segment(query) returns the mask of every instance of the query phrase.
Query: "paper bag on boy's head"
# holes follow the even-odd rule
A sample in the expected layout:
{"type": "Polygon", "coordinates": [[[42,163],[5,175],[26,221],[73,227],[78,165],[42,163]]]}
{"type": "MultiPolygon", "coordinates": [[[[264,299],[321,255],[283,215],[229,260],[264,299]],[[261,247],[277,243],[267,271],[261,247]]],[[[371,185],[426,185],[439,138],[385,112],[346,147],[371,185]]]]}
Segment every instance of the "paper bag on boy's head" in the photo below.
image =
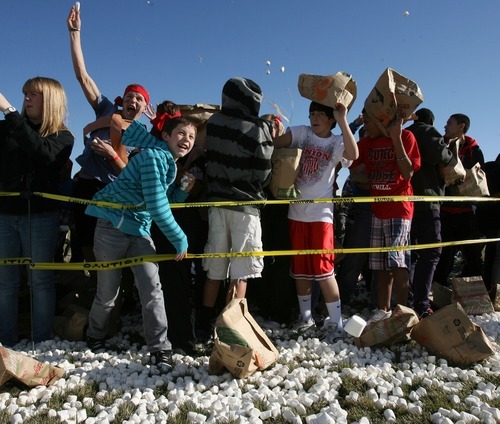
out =
{"type": "Polygon", "coordinates": [[[14,351],[4,347],[0,346],[0,386],[11,379],[15,379],[30,387],[35,387],[40,385],[49,386],[53,384],[64,375],[64,370],[60,368],[44,363],[42,363],[22,353],[14,351]]]}
{"type": "Polygon", "coordinates": [[[349,74],[342,72],[338,72],[335,74],[325,76],[306,74],[300,74],[298,82],[298,88],[301,96],[316,102],[333,108],[337,102],[346,106],[349,110],[356,98],[357,94],[357,90],[356,83],[349,74]]]}
{"type": "Polygon", "coordinates": [[[229,302],[216,320],[215,328],[214,347],[210,357],[208,370],[210,374],[218,374],[227,369],[235,378],[243,378],[251,375],[258,370],[263,370],[269,367],[277,360],[279,355],[276,348],[251,315],[248,310],[246,299],[242,298],[235,298],[229,302]]]}
{"type": "Polygon", "coordinates": [[[418,321],[418,317],[412,309],[398,304],[393,311],[391,317],[377,322],[372,323],[366,326],[359,338],[355,339],[355,343],[358,347],[385,346],[390,346],[397,343],[409,340],[411,331],[413,327],[418,321]]]}
{"type": "Polygon", "coordinates": [[[493,346],[481,328],[470,320],[463,308],[459,303],[453,303],[436,311],[431,315],[420,321],[413,329],[411,334],[411,338],[424,347],[430,352],[460,365],[468,364],[482,360],[494,354],[494,350],[493,346]]]}
{"type": "Polygon", "coordinates": [[[364,106],[364,113],[373,120],[385,136],[388,136],[388,126],[395,118],[400,117],[404,120],[410,119],[416,109],[423,101],[423,96],[421,91],[417,84],[390,68],[387,68],[377,82],[365,101],[364,106]]]}
{"type": "Polygon", "coordinates": [[[300,195],[300,191],[295,188],[295,180],[299,172],[300,161],[302,150],[297,148],[281,148],[279,149],[274,149],[271,160],[272,162],[272,174],[269,188],[274,197],[278,199],[295,199],[300,195]]]}

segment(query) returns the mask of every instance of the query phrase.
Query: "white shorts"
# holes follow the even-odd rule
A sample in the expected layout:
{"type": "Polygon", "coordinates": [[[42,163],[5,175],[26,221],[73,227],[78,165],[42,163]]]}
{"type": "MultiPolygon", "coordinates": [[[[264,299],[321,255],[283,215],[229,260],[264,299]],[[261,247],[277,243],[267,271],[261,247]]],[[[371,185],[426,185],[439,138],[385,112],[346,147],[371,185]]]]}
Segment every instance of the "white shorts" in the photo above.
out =
{"type": "MultiPolygon", "coordinates": [[[[222,253],[239,252],[262,251],[262,234],[260,217],[242,212],[212,206],[209,210],[209,230],[205,253],[222,253]]],[[[230,280],[256,278],[261,277],[264,263],[262,256],[249,256],[247,257],[209,257],[203,259],[203,267],[209,279],[218,280],[226,280],[229,276],[230,280]]]]}

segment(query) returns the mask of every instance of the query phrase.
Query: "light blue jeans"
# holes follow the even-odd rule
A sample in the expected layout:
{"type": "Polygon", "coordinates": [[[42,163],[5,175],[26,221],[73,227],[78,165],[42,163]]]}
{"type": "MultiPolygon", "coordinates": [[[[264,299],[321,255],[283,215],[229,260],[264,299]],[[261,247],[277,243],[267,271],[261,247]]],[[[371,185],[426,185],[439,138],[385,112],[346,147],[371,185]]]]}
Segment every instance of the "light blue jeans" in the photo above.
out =
{"type": "MultiPolygon", "coordinates": [[[[51,212],[35,213],[31,214],[31,243],[29,239],[29,222],[27,214],[10,214],[0,213],[0,258],[7,258],[30,257],[30,244],[32,262],[53,262],[57,242],[59,226],[59,214],[57,210],[51,212]]],[[[27,269],[31,274],[31,287],[33,298],[32,308],[33,314],[33,341],[37,343],[51,338],[55,311],[55,288],[53,272],[49,270],[41,271],[27,269]]],[[[0,265],[0,341],[3,345],[12,346],[18,342],[18,333],[17,324],[19,300],[19,293],[21,282],[21,266],[0,265]]]]}
{"type": "MultiPolygon", "coordinates": [[[[144,263],[131,267],[134,276],[142,307],[142,315],[146,342],[150,352],[172,349],[167,336],[168,323],[165,308],[163,293],[159,276],[157,263],[144,263]]],[[[98,219],[95,231],[94,244],[94,253],[97,261],[114,261],[130,257],[156,254],[154,243],[150,237],[128,235],[114,228],[110,221],[98,219]]],[[[97,272],[97,292],[90,313],[87,334],[90,338],[101,339],[105,338],[110,315],[119,293],[121,278],[121,268],[97,272]]]]}

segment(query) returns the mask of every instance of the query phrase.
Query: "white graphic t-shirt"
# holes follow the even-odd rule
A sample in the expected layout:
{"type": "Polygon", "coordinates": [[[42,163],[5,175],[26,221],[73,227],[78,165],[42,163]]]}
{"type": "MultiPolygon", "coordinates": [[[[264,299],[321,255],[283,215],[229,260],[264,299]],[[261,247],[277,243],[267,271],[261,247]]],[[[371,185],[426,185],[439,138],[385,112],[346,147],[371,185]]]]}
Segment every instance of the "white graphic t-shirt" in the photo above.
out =
{"type": "MultiPolygon", "coordinates": [[[[336,167],[340,161],[343,167],[348,167],[353,162],[343,158],[344,149],[343,136],[333,135],[327,138],[322,138],[315,135],[310,126],[298,126],[288,128],[292,135],[292,142],[290,147],[302,149],[300,170],[295,183],[296,188],[301,192],[299,199],[333,198],[333,187],[336,167]]],[[[326,222],[333,223],[333,203],[289,204],[288,219],[304,222],[326,222]]]]}

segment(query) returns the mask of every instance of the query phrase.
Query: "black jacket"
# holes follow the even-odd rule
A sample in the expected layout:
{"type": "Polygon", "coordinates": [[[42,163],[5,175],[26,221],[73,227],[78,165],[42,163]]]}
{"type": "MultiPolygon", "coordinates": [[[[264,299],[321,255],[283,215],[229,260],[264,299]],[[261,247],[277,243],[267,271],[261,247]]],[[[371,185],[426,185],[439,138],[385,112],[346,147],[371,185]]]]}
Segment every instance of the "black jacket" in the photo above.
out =
{"type": "MultiPolygon", "coordinates": [[[[453,157],[452,153],[448,148],[441,135],[433,126],[417,121],[407,128],[416,138],[421,156],[421,168],[412,176],[411,181],[413,189],[415,195],[436,196],[443,196],[445,193],[445,184],[438,171],[438,165],[447,165],[453,157]]],[[[415,210],[434,209],[439,209],[439,203],[429,202],[415,202],[415,210]]]]}
{"type": "MultiPolygon", "coordinates": [[[[59,187],[61,174],[70,156],[74,142],[74,137],[69,130],[63,130],[42,138],[38,133],[39,127],[32,124],[27,118],[23,117],[17,112],[7,114],[4,121],[0,121],[0,144],[1,148],[0,163],[0,192],[27,192],[25,191],[59,194],[59,187]]],[[[0,196],[0,213],[22,214],[27,213],[27,201],[21,196],[0,196]]],[[[39,212],[57,209],[60,205],[56,201],[36,196],[32,198],[31,207],[31,212],[39,212]]]]}

